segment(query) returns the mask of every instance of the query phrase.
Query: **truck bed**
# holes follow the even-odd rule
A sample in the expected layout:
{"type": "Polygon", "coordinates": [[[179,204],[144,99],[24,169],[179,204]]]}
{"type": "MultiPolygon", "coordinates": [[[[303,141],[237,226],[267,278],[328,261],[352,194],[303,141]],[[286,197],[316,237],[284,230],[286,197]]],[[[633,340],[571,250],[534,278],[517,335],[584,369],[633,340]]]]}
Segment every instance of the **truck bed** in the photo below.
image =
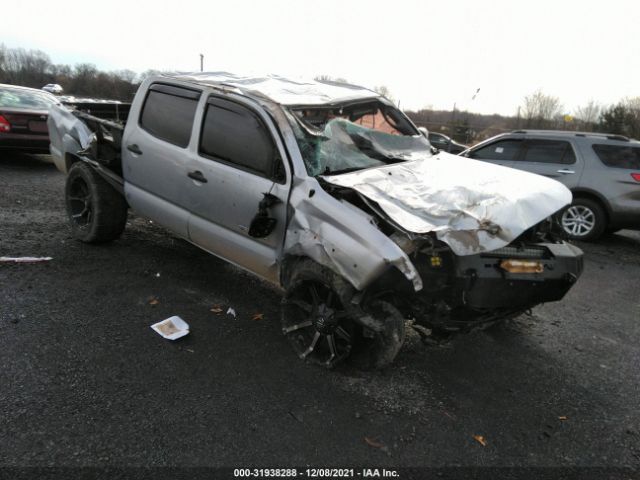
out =
{"type": "Polygon", "coordinates": [[[93,132],[94,136],[91,140],[89,146],[82,150],[81,154],[111,170],[121,176],[122,174],[121,154],[122,138],[126,122],[119,122],[97,117],[91,114],[75,109],[72,113],[88,127],[93,132]]]}
{"type": "Polygon", "coordinates": [[[121,192],[123,187],[121,153],[122,137],[131,105],[118,102],[92,101],[86,99],[63,100],[63,105],[51,108],[49,119],[49,127],[51,146],[51,152],[59,169],[66,171],[68,167],[68,160],[69,156],[79,159],[91,165],[101,175],[121,192]]]}

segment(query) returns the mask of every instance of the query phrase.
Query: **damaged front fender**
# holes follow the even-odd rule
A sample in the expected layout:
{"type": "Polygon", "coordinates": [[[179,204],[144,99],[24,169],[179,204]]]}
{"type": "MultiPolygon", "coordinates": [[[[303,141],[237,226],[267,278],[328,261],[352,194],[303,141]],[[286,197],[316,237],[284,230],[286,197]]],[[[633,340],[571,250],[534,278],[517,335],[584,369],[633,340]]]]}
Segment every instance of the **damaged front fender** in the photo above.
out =
{"type": "Polygon", "coordinates": [[[314,178],[306,178],[293,188],[290,200],[291,213],[285,241],[284,254],[288,255],[309,257],[320,264],[329,268],[347,280],[358,290],[362,291],[385,272],[391,266],[395,267],[411,282],[416,292],[422,289],[422,281],[416,268],[399,246],[377,228],[371,216],[347,202],[336,199],[324,191],[314,178]]]}

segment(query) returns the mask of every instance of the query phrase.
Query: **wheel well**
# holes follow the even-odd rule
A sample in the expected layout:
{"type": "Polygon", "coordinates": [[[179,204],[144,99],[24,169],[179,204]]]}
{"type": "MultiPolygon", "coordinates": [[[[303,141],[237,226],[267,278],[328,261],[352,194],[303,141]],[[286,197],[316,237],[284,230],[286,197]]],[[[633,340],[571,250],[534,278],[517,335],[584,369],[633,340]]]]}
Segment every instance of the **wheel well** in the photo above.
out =
{"type": "Polygon", "coordinates": [[[607,225],[610,223],[610,213],[609,208],[607,204],[599,195],[589,192],[582,191],[573,192],[573,199],[578,198],[587,199],[595,202],[602,207],[605,217],[607,225]]]}
{"type": "Polygon", "coordinates": [[[300,261],[308,257],[293,255],[288,254],[283,257],[280,263],[280,286],[284,289],[286,289],[289,283],[291,276],[296,264],[300,261]]]}
{"type": "Polygon", "coordinates": [[[67,173],[68,173],[73,164],[79,161],[81,161],[79,157],[71,153],[66,153],[65,156],[65,168],[67,173]]]}

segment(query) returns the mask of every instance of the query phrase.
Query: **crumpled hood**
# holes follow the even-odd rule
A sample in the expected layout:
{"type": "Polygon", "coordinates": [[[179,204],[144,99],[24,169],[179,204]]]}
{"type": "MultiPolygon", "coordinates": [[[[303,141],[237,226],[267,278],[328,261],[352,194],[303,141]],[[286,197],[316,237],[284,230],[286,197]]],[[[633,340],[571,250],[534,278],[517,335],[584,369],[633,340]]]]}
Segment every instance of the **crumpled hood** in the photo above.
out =
{"type": "Polygon", "coordinates": [[[344,174],[322,177],[328,182],[339,186],[351,188],[373,201],[397,224],[408,231],[420,234],[434,231],[438,238],[448,244],[457,255],[469,255],[497,249],[507,245],[529,228],[535,225],[570,203],[572,199],[571,192],[559,182],[539,175],[453,155],[442,152],[436,155],[416,160],[344,174]]]}

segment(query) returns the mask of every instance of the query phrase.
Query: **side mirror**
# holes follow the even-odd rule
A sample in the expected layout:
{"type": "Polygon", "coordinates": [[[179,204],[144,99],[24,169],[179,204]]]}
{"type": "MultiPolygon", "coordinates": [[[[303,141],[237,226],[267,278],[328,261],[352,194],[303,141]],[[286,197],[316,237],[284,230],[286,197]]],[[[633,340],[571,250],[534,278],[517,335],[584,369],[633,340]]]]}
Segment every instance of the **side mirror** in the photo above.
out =
{"type": "Polygon", "coordinates": [[[427,128],[425,127],[418,127],[418,129],[424,137],[428,139],[429,137],[429,133],[427,128]]]}

